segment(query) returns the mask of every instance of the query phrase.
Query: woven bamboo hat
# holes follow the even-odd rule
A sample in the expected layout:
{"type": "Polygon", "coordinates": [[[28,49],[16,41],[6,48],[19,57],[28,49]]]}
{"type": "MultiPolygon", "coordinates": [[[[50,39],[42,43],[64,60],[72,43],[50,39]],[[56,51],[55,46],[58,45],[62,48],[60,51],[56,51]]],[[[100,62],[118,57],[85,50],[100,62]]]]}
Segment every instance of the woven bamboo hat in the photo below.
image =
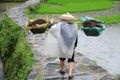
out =
{"type": "Polygon", "coordinates": [[[58,19],[67,20],[77,20],[77,18],[76,18],[72,15],[70,13],[66,13],[58,17],[58,19]]]}

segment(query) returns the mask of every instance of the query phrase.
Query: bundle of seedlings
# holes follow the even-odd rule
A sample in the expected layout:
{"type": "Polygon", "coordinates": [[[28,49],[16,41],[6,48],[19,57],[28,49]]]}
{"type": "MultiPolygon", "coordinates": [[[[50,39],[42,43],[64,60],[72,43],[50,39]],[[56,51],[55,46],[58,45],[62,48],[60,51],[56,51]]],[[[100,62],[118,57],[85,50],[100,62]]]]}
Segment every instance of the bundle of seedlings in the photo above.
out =
{"type": "Polygon", "coordinates": [[[43,19],[38,19],[34,20],[29,20],[29,21],[26,28],[28,29],[26,30],[30,30],[32,33],[36,34],[37,33],[44,33],[47,28],[48,24],[49,24],[47,20],[43,19]]]}

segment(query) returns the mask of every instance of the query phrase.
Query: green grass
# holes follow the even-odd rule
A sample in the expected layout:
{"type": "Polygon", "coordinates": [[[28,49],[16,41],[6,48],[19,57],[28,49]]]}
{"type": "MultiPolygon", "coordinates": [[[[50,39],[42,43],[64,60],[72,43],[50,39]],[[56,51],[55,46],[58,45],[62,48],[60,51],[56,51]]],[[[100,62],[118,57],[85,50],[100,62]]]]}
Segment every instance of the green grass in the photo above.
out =
{"type": "Polygon", "coordinates": [[[49,1],[44,4],[45,5],[40,6],[38,10],[36,10],[37,13],[42,14],[46,14],[50,13],[50,14],[54,13],[58,14],[56,13],[62,13],[69,12],[73,13],[77,12],[81,12],[94,11],[103,10],[108,9],[113,7],[114,0],[47,0],[49,1]]]}
{"type": "Polygon", "coordinates": [[[116,14],[112,15],[110,16],[111,15],[107,16],[94,17],[97,19],[105,21],[105,24],[109,25],[110,24],[120,23],[120,14],[116,14]]]}
{"type": "MultiPolygon", "coordinates": [[[[41,12],[45,10],[47,11],[46,6],[45,8],[46,5],[55,4],[63,5],[64,3],[67,4],[67,2],[74,2],[73,5],[74,3],[80,4],[78,2],[82,2],[80,3],[82,6],[82,3],[88,2],[85,4],[91,4],[91,1],[93,1],[93,3],[97,2],[96,3],[100,2],[100,5],[103,5],[108,3],[111,4],[111,8],[112,6],[112,5],[115,0],[99,0],[101,1],[94,0],[48,0],[48,2],[46,4],[41,4],[42,5],[44,6],[40,7],[39,9],[39,5],[41,5],[39,4],[31,6],[28,8],[24,10],[25,14],[31,19],[36,17],[36,15],[39,15],[35,12],[38,10],[42,11],[41,12]],[[105,2],[107,3],[104,3],[105,2]]],[[[109,25],[110,24],[120,23],[120,14],[113,14],[115,15],[111,15],[105,16],[107,15],[103,16],[95,17],[97,19],[105,21],[105,24],[109,25]]],[[[52,13],[56,12],[51,10],[50,9],[51,13],[52,13]]],[[[83,9],[85,12],[85,9],[81,8],[80,7],[81,11],[83,9]]],[[[61,12],[62,11],[57,12],[60,14],[61,12]]],[[[95,7],[91,7],[89,8],[93,8],[95,7]]],[[[61,6],[56,7],[58,8],[61,6]]],[[[47,8],[49,8],[48,6],[47,8]]],[[[68,10],[70,10],[69,8],[68,10]]],[[[41,13],[40,15],[42,15],[41,13]]],[[[80,22],[80,19],[79,20],[80,22]]]]}
{"type": "Polygon", "coordinates": [[[5,77],[6,79],[4,80],[27,80],[28,73],[30,72],[32,64],[33,64],[34,58],[32,52],[32,51],[27,40],[26,39],[25,30],[20,28],[17,24],[14,23],[11,19],[6,16],[0,21],[0,56],[4,64],[4,69],[5,77]]]}
{"type": "Polygon", "coordinates": [[[120,80],[120,74],[117,74],[117,79],[120,80]]]}
{"type": "Polygon", "coordinates": [[[37,8],[38,9],[41,4],[39,3],[32,5],[24,9],[24,12],[26,15],[27,16],[31,19],[36,17],[34,16],[38,15],[36,13],[37,8]]]}
{"type": "MultiPolygon", "coordinates": [[[[115,15],[103,16],[99,16],[93,17],[93,18],[104,21],[105,25],[116,24],[116,23],[120,23],[120,14],[113,14],[115,15]]],[[[82,20],[80,19],[78,19],[77,22],[82,22],[82,20]]],[[[79,29],[81,25],[82,24],[78,24],[79,29]]]]}

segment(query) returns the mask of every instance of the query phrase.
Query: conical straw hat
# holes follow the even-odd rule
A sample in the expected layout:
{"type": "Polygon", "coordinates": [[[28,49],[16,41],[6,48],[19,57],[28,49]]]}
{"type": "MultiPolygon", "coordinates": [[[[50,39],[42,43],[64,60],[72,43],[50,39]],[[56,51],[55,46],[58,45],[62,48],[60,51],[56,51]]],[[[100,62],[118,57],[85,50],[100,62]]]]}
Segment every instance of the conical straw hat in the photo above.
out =
{"type": "Polygon", "coordinates": [[[70,13],[66,13],[58,17],[58,19],[69,20],[77,20],[77,18],[76,18],[72,15],[70,13]]]}

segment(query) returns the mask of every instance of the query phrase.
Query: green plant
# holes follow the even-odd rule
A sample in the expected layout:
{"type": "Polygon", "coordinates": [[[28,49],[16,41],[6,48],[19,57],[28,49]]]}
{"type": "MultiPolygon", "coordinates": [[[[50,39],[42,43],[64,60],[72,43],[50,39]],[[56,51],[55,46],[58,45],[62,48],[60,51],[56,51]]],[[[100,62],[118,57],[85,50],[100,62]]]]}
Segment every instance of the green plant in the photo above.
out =
{"type": "Polygon", "coordinates": [[[37,14],[30,12],[31,11],[27,8],[23,10],[25,11],[24,12],[26,15],[27,16],[31,19],[35,18],[35,17],[37,14]]]}
{"type": "Polygon", "coordinates": [[[120,80],[120,74],[118,74],[116,75],[118,80],[120,80]]]}
{"type": "Polygon", "coordinates": [[[26,79],[28,72],[30,71],[31,65],[33,61],[33,57],[31,51],[31,50],[26,40],[24,35],[24,31],[22,31],[19,37],[17,45],[15,48],[15,50],[12,56],[12,57],[9,58],[6,63],[6,67],[5,72],[8,72],[5,74],[10,75],[6,77],[8,77],[12,80],[14,78],[16,80],[20,80],[24,79],[22,80],[26,79]],[[12,65],[13,64],[15,65],[12,65]]]}
{"type": "Polygon", "coordinates": [[[28,7],[30,13],[36,13],[36,10],[42,5],[39,3],[32,5],[28,7]]]}
{"type": "Polygon", "coordinates": [[[97,64],[96,60],[92,60],[94,64],[97,64]]]}
{"type": "Polygon", "coordinates": [[[36,11],[41,5],[42,4],[38,3],[36,4],[35,4],[24,9],[24,13],[31,19],[35,17],[36,14],[37,16],[36,11]]]}
{"type": "Polygon", "coordinates": [[[27,40],[26,41],[25,35],[26,37],[24,29],[22,29],[16,24],[6,16],[0,21],[0,57],[1,57],[4,64],[4,70],[5,76],[7,80],[26,80],[29,72],[31,68],[32,64],[34,60],[32,52],[27,40]]]}
{"type": "Polygon", "coordinates": [[[19,32],[20,27],[16,26],[18,27],[14,27],[17,25],[12,23],[14,22],[9,21],[11,20],[5,16],[3,20],[1,21],[0,22],[0,38],[1,36],[0,40],[1,50],[2,53],[0,54],[2,57],[2,59],[5,63],[7,61],[8,57],[10,57],[13,52],[14,52],[14,48],[16,45],[17,39],[18,41],[18,36],[16,36],[20,33],[19,32]],[[13,32],[17,34],[15,34],[11,33],[13,32]]]}

